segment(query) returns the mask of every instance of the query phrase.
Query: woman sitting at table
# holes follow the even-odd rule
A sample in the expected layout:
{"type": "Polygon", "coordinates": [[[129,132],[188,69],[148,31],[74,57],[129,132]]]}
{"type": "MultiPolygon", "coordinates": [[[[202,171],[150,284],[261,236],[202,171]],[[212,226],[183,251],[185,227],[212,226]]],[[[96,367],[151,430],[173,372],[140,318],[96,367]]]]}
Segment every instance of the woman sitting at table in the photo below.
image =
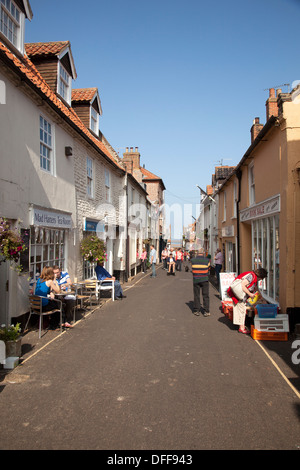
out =
{"type": "Polygon", "coordinates": [[[55,278],[53,268],[47,266],[43,268],[41,275],[37,281],[35,289],[35,295],[43,297],[42,302],[42,311],[44,312],[52,310],[58,308],[58,303],[54,300],[55,294],[60,292],[60,288],[54,278],[55,278]]]}

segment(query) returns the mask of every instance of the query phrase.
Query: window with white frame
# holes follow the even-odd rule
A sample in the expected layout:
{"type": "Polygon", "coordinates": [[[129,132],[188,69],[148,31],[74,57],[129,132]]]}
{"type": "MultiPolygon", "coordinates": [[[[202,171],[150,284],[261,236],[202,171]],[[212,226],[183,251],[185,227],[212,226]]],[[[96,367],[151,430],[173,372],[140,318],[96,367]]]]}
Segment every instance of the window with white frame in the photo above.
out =
{"type": "Polygon", "coordinates": [[[58,92],[63,99],[68,103],[70,104],[71,94],[71,77],[70,75],[64,67],[60,61],[59,63],[59,73],[58,88],[58,92]]]}
{"type": "Polygon", "coordinates": [[[32,226],[30,232],[30,271],[34,280],[36,276],[42,272],[43,267],[48,266],[59,265],[61,269],[65,269],[66,246],[65,248],[66,241],[65,230],[45,228],[45,227],[32,226]]]}
{"type": "Polygon", "coordinates": [[[15,3],[11,0],[0,0],[0,30],[3,35],[19,50],[23,53],[23,42],[24,16],[15,3]]]}
{"type": "Polygon", "coordinates": [[[223,197],[223,221],[226,221],[226,193],[224,190],[223,197]]]}
{"type": "Polygon", "coordinates": [[[87,176],[87,194],[89,197],[93,197],[93,160],[89,157],[88,156],[86,160],[87,176]]]}
{"type": "Polygon", "coordinates": [[[237,183],[238,182],[234,181],[233,190],[233,218],[236,218],[237,216],[237,183]]]}
{"type": "Polygon", "coordinates": [[[42,116],[40,116],[40,168],[50,173],[54,174],[54,162],[53,141],[53,127],[51,123],[42,116]]]}
{"type": "Polygon", "coordinates": [[[90,111],[90,129],[96,134],[98,134],[99,120],[99,115],[95,109],[91,106],[90,111]]]}
{"type": "Polygon", "coordinates": [[[105,200],[106,202],[110,202],[110,173],[108,169],[105,169],[105,200]]]}
{"type": "Polygon", "coordinates": [[[249,204],[251,205],[255,204],[255,185],[254,170],[254,166],[253,164],[248,167],[249,175],[249,204]]]}

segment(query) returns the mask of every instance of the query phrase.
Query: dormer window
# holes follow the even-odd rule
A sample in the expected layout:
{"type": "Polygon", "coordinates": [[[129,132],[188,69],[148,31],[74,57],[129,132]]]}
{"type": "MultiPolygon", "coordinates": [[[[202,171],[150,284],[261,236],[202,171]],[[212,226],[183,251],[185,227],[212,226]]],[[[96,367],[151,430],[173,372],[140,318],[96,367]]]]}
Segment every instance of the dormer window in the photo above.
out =
{"type": "Polygon", "coordinates": [[[38,43],[29,43],[25,44],[26,52],[29,57],[52,90],[54,92],[67,104],[71,106],[72,83],[72,79],[76,79],[77,76],[69,41],[58,41],[60,42],[38,43]]]}
{"type": "Polygon", "coordinates": [[[96,134],[98,134],[99,126],[99,115],[97,111],[92,107],[91,106],[91,111],[90,122],[91,120],[90,129],[96,134]]]}
{"type": "Polygon", "coordinates": [[[102,110],[98,90],[95,86],[94,88],[90,88],[72,89],[72,107],[75,111],[86,127],[92,131],[99,138],[99,116],[102,115],[102,110]]]}
{"type": "Polygon", "coordinates": [[[70,103],[71,99],[71,77],[67,71],[64,67],[60,61],[59,63],[59,73],[58,88],[58,92],[63,99],[67,102],[70,103]]]}

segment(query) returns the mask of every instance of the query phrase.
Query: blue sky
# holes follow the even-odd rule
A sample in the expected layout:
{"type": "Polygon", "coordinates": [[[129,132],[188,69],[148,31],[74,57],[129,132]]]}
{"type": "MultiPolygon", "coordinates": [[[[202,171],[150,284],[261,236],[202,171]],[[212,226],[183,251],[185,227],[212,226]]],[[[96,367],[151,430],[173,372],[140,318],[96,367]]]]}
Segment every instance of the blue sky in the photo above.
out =
{"type": "Polygon", "coordinates": [[[250,129],[254,118],[259,117],[262,124],[266,122],[265,103],[268,96],[268,88],[279,87],[287,91],[282,85],[300,79],[299,60],[299,32],[300,0],[217,0],[209,2],[200,0],[151,0],[104,0],[29,0],[34,14],[32,22],[26,22],[25,42],[36,42],[70,40],[78,77],[73,88],[98,87],[103,110],[99,128],[121,157],[126,147],[139,147],[141,162],[148,169],[162,178],[166,187],[165,198],[167,204],[195,204],[199,202],[197,184],[204,189],[209,184],[215,167],[221,162],[225,165],[237,165],[250,144],[250,129]]]}

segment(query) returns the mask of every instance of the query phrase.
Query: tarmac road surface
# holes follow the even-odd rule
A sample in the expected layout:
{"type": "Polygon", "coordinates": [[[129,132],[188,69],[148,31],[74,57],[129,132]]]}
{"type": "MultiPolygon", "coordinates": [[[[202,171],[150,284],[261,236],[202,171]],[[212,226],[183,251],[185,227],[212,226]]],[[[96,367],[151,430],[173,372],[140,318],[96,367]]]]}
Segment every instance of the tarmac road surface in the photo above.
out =
{"type": "Polygon", "coordinates": [[[268,450],[296,450],[300,448],[299,398],[277,370],[264,352],[251,337],[240,334],[219,309],[221,304],[217,291],[210,285],[211,317],[197,317],[192,314],[192,286],[191,273],[182,271],[169,278],[163,269],[157,269],[156,279],[143,274],[136,284],[126,290],[126,299],[107,303],[11,372],[0,385],[1,422],[0,433],[0,449],[5,450],[61,450],[234,450],[253,449],[268,450]]]}

